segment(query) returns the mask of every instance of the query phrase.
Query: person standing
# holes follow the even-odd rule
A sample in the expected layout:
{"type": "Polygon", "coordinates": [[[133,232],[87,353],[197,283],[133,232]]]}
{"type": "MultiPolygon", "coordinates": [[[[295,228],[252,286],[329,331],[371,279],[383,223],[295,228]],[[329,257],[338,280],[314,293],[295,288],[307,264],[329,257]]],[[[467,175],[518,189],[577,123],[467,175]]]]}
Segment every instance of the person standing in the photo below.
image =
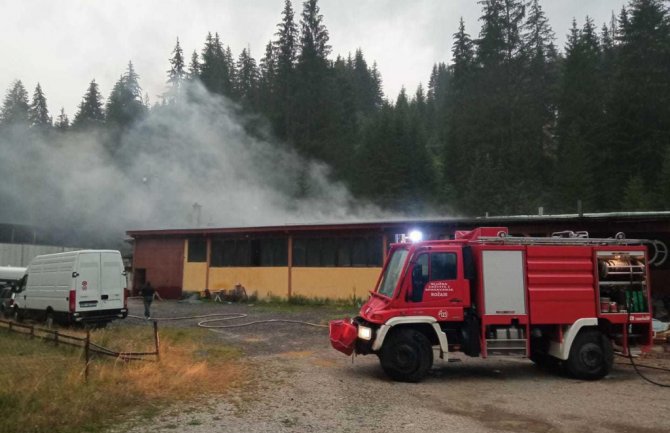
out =
{"type": "Polygon", "coordinates": [[[151,304],[155,295],[155,289],[151,285],[151,283],[147,281],[141,289],[139,294],[143,297],[144,309],[144,315],[145,319],[150,319],[150,310],[151,304]]]}

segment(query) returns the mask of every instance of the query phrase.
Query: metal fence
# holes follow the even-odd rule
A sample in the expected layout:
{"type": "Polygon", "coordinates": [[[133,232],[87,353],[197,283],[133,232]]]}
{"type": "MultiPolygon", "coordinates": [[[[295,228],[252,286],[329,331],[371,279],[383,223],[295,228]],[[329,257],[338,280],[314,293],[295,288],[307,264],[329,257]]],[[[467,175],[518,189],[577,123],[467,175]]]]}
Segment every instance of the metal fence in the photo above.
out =
{"type": "Polygon", "coordinates": [[[90,330],[86,329],[86,337],[67,334],[59,330],[54,330],[0,319],[0,326],[10,331],[28,336],[32,339],[36,338],[51,342],[56,346],[63,345],[71,346],[80,348],[84,350],[85,369],[84,374],[85,380],[88,380],[89,365],[93,355],[99,355],[112,357],[126,362],[135,360],[156,361],[160,361],[160,342],[157,321],[153,321],[153,335],[155,350],[148,352],[122,352],[113,350],[94,343],[91,340],[90,330]]]}

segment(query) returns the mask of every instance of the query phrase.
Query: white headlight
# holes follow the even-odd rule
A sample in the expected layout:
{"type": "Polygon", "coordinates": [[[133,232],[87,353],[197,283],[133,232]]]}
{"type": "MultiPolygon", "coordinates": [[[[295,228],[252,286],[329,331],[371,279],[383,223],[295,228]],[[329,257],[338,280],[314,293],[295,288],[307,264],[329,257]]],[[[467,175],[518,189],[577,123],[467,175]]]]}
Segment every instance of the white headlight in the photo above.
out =
{"type": "Polygon", "coordinates": [[[363,340],[370,340],[372,336],[372,329],[368,327],[363,326],[359,326],[358,329],[358,338],[362,339],[363,340]]]}

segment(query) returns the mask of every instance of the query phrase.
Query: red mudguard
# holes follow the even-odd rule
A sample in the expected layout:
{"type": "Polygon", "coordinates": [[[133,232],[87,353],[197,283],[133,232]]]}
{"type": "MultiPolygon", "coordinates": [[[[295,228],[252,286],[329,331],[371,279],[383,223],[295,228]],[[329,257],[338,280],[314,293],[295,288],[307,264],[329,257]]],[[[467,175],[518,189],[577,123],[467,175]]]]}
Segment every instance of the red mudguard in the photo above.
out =
{"type": "Polygon", "coordinates": [[[338,320],[330,321],[329,328],[329,333],[331,345],[337,350],[347,355],[351,355],[354,350],[355,343],[357,336],[357,328],[352,324],[350,320],[346,319],[344,320],[338,320]]]}

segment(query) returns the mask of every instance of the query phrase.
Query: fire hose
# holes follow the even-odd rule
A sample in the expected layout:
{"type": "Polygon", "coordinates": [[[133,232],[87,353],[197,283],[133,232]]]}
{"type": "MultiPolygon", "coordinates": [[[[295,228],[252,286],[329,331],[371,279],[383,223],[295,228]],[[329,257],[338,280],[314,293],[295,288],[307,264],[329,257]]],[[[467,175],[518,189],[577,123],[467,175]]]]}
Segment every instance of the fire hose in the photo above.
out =
{"type": "MultiPolygon", "coordinates": [[[[670,372],[670,369],[641,365],[638,366],[635,362],[629,347],[627,350],[627,356],[622,354],[617,354],[618,356],[627,357],[634,369],[637,374],[644,380],[654,385],[667,388],[670,388],[670,384],[664,384],[653,380],[644,375],[638,368],[646,368],[670,372]]],[[[630,317],[631,319],[632,304],[629,300],[627,307],[627,321],[626,326],[630,328],[631,322],[630,317]]],[[[622,365],[627,365],[625,364],[619,364],[622,365]]]]}
{"type": "MultiPolygon", "coordinates": [[[[162,321],[176,321],[181,320],[204,319],[198,322],[197,326],[208,329],[224,329],[237,328],[268,323],[286,323],[297,324],[321,328],[328,328],[328,325],[319,324],[300,320],[282,319],[270,319],[258,320],[249,322],[223,325],[213,323],[241,319],[248,317],[248,314],[240,313],[214,313],[211,314],[191,316],[167,317],[152,318],[149,320],[162,321]]],[[[145,320],[142,316],[127,315],[127,317],[141,320],[145,320]]]]}

